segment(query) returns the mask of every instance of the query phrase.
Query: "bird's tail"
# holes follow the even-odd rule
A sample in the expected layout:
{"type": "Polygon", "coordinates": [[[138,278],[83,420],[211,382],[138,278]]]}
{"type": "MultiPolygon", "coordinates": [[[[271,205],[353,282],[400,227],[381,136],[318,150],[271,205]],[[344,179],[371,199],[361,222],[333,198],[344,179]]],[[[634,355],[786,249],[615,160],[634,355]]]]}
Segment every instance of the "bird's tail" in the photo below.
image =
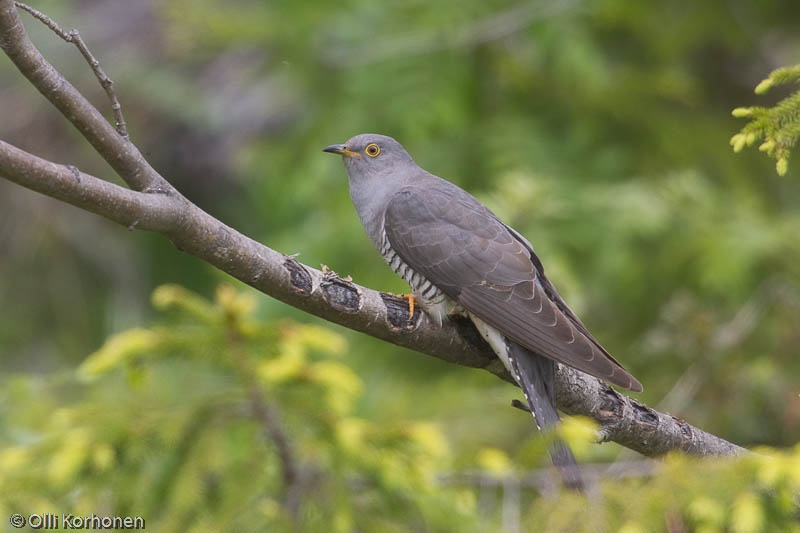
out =
{"type": "MultiPolygon", "coordinates": [[[[559,418],[555,405],[555,364],[553,360],[535,354],[515,343],[509,341],[508,346],[509,360],[514,376],[524,393],[530,410],[540,430],[558,423],[559,418]]],[[[578,465],[569,447],[562,440],[556,440],[550,447],[551,460],[558,470],[561,476],[563,484],[568,488],[576,490],[583,490],[584,486],[578,465]]]]}

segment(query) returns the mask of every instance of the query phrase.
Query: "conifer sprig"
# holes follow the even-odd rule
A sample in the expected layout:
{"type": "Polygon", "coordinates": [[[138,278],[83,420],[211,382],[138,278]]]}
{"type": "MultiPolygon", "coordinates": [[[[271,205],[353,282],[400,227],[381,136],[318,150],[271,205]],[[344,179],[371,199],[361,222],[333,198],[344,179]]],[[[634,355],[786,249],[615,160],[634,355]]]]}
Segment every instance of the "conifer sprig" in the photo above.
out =
{"type": "MultiPolygon", "coordinates": [[[[734,117],[751,119],[740,131],[731,138],[730,143],[736,153],[740,152],[745,146],[750,146],[761,140],[759,150],[776,160],[776,169],[779,175],[785,175],[788,169],[788,159],[791,151],[800,136],[800,89],[771,107],[754,106],[736,108],[731,112],[734,117]]],[[[763,94],[775,86],[790,83],[800,83],[800,64],[790,67],[783,67],[775,70],[765,79],[755,87],[755,94],[763,94]]]]}

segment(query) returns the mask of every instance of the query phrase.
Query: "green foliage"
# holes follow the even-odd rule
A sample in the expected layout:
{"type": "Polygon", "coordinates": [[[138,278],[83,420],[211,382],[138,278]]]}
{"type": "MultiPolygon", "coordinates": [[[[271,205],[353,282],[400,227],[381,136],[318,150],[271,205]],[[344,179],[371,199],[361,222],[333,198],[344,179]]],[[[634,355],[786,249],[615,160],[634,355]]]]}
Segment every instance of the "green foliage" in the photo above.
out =
{"type": "MultiPolygon", "coordinates": [[[[740,444],[794,447],[800,438],[798,333],[800,318],[800,180],[780,179],[770,160],[749,149],[735,156],[725,142],[734,130],[729,112],[750,93],[749,73],[764,70],[764,59],[798,48],[800,12],[791,1],[646,3],[637,0],[542,2],[455,0],[432,2],[201,0],[90,3],[38,0],[35,6],[80,32],[115,82],[134,140],[158,170],[190,199],[235,228],[311,265],[323,263],[367,286],[398,292],[407,290],[369,245],[350,203],[342,164],[319,149],[363,131],[388,133],[403,142],[422,166],[469,189],[532,241],[555,285],[603,344],[646,384],[640,399],[740,444]]],[[[208,295],[224,276],[157,236],[123,229],[0,181],[0,306],[7,311],[0,322],[0,443],[3,460],[0,501],[9,513],[37,503],[56,512],[106,509],[145,515],[154,529],[186,530],[185,516],[229,530],[237,515],[256,516],[252,524],[290,527],[279,457],[253,410],[253,389],[279,411],[299,461],[320,474],[297,516],[307,528],[450,529],[513,530],[498,502],[513,500],[513,483],[547,464],[546,439],[538,438],[528,416],[507,406],[518,391],[484,372],[459,368],[348,331],[327,332],[327,326],[267,297],[257,297],[258,308],[227,323],[223,307],[176,288],[159,289],[155,304],[167,313],[154,318],[147,296],[159,285],[174,282],[208,295]],[[455,493],[429,481],[442,473],[478,472],[481,481],[463,483],[455,493]]],[[[597,505],[574,496],[523,489],[521,503],[526,529],[579,530],[598,523],[596,530],[665,530],[678,516],[688,531],[737,516],[760,516],[766,530],[779,520],[750,462],[670,461],[649,478],[605,481],[597,505]]],[[[106,178],[110,171],[0,57],[0,139],[106,178]]],[[[37,45],[104,112],[106,99],[78,53],[26,18],[22,19],[37,45]]],[[[581,463],[615,460],[620,447],[579,440],[573,441],[581,463]]],[[[784,473],[797,453],[776,462],[784,473]]],[[[784,123],[767,124],[777,136],[784,123]]]]}
{"type": "MultiPolygon", "coordinates": [[[[776,160],[776,169],[779,175],[785,175],[788,169],[788,159],[791,151],[800,136],[800,89],[780,101],[774,107],[762,107],[756,106],[735,108],[732,113],[734,117],[751,119],[740,132],[732,137],[730,142],[735,152],[740,152],[745,145],[749,146],[763,140],[758,149],[776,160]]],[[[792,67],[783,67],[775,70],[765,79],[758,84],[755,90],[755,94],[764,94],[772,88],[778,85],[800,82],[800,64],[792,67]]]]}
{"type": "Polygon", "coordinates": [[[324,328],[285,321],[266,323],[254,319],[254,297],[221,285],[213,304],[179,286],[161,286],[153,295],[153,304],[167,316],[150,327],[133,329],[114,335],[79,367],[77,377],[46,380],[23,375],[6,381],[3,388],[4,419],[0,453],[0,486],[16,488],[0,494],[0,514],[46,510],[83,514],[98,513],[144,516],[148,529],[160,531],[222,531],[311,530],[315,531],[402,530],[407,522],[438,530],[454,523],[468,523],[473,507],[469,491],[439,487],[436,483],[436,471],[448,468],[448,446],[438,428],[431,423],[395,420],[371,422],[353,414],[363,383],[340,358],[348,348],[342,337],[324,328]]]}
{"type": "MultiPolygon", "coordinates": [[[[341,336],[323,328],[283,320],[276,323],[257,320],[253,296],[223,284],[212,303],[177,285],[158,287],[151,300],[164,316],[149,327],[129,330],[112,336],[71,375],[46,378],[22,375],[4,380],[0,400],[0,486],[15,488],[0,493],[0,514],[47,512],[144,517],[147,528],[162,531],[499,531],[515,513],[524,530],[559,531],[654,531],[666,522],[691,531],[800,531],[795,522],[799,510],[795,496],[800,488],[800,446],[788,452],[769,450],[737,459],[705,460],[675,455],[640,476],[602,479],[588,496],[557,490],[548,496],[538,496],[538,485],[523,487],[523,470],[540,465],[555,434],[528,440],[515,457],[494,446],[483,447],[469,464],[455,466],[449,444],[437,423],[387,418],[376,423],[354,414],[364,384],[341,359],[349,348],[341,336]],[[460,476],[478,470],[483,482],[462,484],[460,476]],[[502,505],[485,504],[492,490],[502,505]],[[516,497],[512,486],[523,488],[516,497]]],[[[595,447],[596,425],[577,418],[567,418],[557,432],[583,459],[595,447]]]]}
{"type": "Polygon", "coordinates": [[[800,448],[785,452],[763,449],[756,454],[736,459],[698,459],[675,454],[668,457],[655,470],[652,476],[609,479],[601,482],[596,498],[589,502],[582,498],[562,495],[557,504],[544,498],[536,501],[524,518],[525,523],[541,531],[570,531],[575,532],[616,531],[630,533],[658,531],[733,532],[800,531],[797,494],[800,489],[800,448]]]}

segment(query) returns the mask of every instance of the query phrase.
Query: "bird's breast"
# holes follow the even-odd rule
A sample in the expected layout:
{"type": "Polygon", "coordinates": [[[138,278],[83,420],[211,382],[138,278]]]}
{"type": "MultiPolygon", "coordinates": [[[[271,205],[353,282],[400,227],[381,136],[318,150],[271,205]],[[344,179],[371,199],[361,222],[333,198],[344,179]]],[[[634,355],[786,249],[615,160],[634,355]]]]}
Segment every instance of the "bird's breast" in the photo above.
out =
{"type": "Polygon", "coordinates": [[[460,306],[426,278],[406,264],[399,255],[395,252],[384,233],[379,251],[392,270],[409,284],[415,299],[419,301],[422,307],[429,316],[440,325],[448,314],[459,313],[460,306]]]}

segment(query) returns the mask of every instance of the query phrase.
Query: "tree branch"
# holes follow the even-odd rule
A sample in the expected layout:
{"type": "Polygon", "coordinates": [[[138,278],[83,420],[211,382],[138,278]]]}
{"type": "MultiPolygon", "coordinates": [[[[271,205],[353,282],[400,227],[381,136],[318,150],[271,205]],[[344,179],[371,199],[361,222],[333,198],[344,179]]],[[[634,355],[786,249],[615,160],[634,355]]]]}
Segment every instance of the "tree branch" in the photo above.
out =
{"type": "Polygon", "coordinates": [[[99,62],[93,55],[85,43],[76,29],[67,32],[60,28],[58,24],[45,14],[21,2],[15,1],[16,6],[24,10],[47,26],[60,37],[67,42],[75,44],[90,66],[95,74],[110,100],[113,113],[114,113],[116,130],[122,138],[128,139],[127,129],[120,103],[113,88],[113,82],[102,69],[99,62]]]}
{"type": "Polygon", "coordinates": [[[105,120],[100,112],[44,58],[29,39],[19,16],[15,2],[8,0],[1,0],[0,5],[0,47],[34,87],[59,110],[91,144],[101,157],[106,160],[125,182],[135,190],[142,191],[148,189],[170,191],[175,191],[149,164],[135,146],[126,138],[122,136],[105,120]]]}
{"type": "MultiPolygon", "coordinates": [[[[79,171],[76,167],[54,164],[0,140],[0,176],[30,189],[100,215],[131,229],[142,229],[166,235],[176,247],[211,264],[247,284],[287,304],[334,323],[455,364],[483,369],[513,383],[503,366],[469,321],[455,318],[439,327],[418,311],[409,318],[404,300],[360,286],[329,271],[318,271],[253,240],[210,216],[181,195],[149,165],[135,146],[115,130],[92,105],[44,59],[26,35],[13,0],[0,0],[0,46],[28,80],[71,122],[133,190],[121,187],[79,171]]],[[[558,405],[565,413],[588,416],[601,423],[600,441],[614,441],[651,457],[674,449],[701,455],[724,455],[740,453],[745,450],[619,393],[597,379],[567,367],[559,366],[556,379],[558,405]]]]}

